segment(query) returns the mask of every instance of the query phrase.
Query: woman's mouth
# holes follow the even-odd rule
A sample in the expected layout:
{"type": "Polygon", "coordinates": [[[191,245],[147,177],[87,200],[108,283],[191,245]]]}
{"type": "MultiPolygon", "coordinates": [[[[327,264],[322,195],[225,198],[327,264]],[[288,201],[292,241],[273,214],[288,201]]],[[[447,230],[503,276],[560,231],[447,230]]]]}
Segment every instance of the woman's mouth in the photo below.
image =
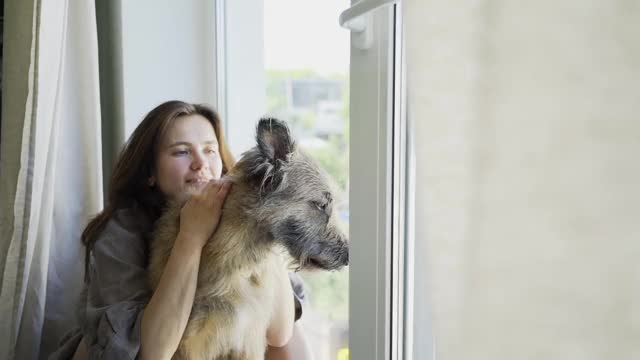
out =
{"type": "Polygon", "coordinates": [[[197,178],[189,179],[185,182],[188,184],[197,185],[205,184],[207,183],[212,179],[202,177],[201,178],[197,178]]]}

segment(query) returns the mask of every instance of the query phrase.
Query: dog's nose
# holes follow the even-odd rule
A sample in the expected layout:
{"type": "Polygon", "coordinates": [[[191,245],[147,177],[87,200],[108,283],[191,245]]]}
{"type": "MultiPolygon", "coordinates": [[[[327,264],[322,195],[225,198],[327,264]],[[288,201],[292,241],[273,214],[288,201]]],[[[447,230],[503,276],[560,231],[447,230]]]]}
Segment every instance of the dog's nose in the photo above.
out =
{"type": "Polygon", "coordinates": [[[340,260],[341,265],[346,266],[349,264],[349,250],[348,246],[345,246],[340,260]]]}

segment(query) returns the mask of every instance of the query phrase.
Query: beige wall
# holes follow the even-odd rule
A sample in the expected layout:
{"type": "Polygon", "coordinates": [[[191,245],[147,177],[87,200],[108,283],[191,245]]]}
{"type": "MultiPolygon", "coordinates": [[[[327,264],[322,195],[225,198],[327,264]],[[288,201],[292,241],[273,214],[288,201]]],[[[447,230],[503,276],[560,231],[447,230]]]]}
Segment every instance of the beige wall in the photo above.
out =
{"type": "Polygon", "coordinates": [[[478,1],[474,2],[409,0],[405,4],[410,115],[415,124],[417,167],[417,241],[427,242],[426,260],[438,359],[640,359],[640,3],[636,1],[478,1]]]}

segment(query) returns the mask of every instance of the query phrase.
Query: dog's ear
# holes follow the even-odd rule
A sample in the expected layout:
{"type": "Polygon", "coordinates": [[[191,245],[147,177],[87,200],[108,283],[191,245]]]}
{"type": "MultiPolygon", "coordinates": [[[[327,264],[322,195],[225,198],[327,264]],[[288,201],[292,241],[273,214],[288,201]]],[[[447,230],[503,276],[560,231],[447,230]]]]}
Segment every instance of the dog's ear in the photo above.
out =
{"type": "Polygon", "coordinates": [[[248,163],[248,174],[259,184],[261,193],[271,192],[275,190],[286,182],[286,173],[282,170],[282,166],[290,160],[290,155],[295,151],[295,144],[290,134],[289,129],[285,122],[272,118],[263,118],[258,122],[256,135],[257,147],[247,155],[248,163]]]}
{"type": "Polygon", "coordinates": [[[261,118],[257,126],[256,137],[259,150],[266,161],[277,167],[278,162],[284,162],[288,161],[289,154],[293,152],[295,143],[291,137],[289,129],[284,122],[274,118],[261,118]]]}

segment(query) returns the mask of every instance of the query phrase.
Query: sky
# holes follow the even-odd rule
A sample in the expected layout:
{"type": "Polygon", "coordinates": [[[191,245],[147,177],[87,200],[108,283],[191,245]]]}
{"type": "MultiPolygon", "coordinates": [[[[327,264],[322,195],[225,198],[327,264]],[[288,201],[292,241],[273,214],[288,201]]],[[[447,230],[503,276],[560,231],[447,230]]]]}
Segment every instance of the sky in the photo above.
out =
{"type": "Polygon", "coordinates": [[[349,31],[339,26],[338,22],[339,14],[350,6],[350,0],[264,0],[265,68],[270,69],[312,69],[321,74],[338,73],[347,74],[349,65],[349,31]]]}

